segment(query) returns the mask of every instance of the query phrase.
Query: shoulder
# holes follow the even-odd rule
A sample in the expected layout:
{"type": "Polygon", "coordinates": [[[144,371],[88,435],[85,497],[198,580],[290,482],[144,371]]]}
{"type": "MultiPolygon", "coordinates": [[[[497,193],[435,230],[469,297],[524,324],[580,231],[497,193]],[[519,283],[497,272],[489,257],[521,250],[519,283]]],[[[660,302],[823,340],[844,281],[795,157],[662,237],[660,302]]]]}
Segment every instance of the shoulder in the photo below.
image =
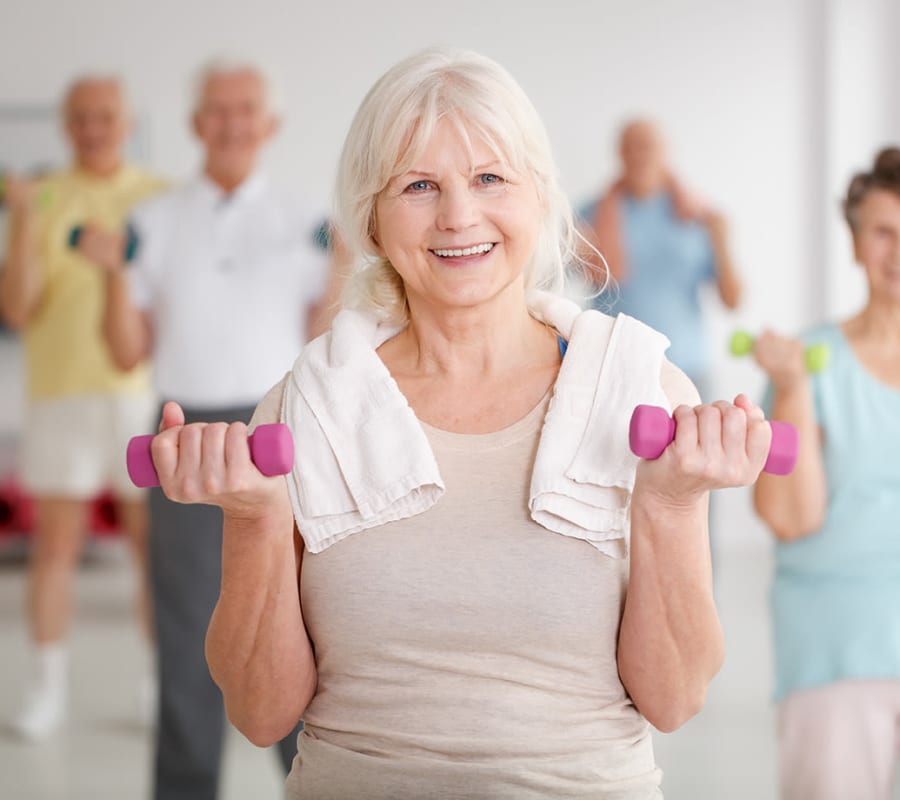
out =
{"type": "Polygon", "coordinates": [[[130,166],[133,182],[143,190],[149,193],[158,193],[172,188],[173,183],[169,178],[150,170],[137,166],[130,166]]]}
{"type": "Polygon", "coordinates": [[[266,394],[259,403],[256,408],[249,424],[251,430],[261,424],[275,423],[281,421],[281,412],[286,385],[290,374],[289,372],[276,384],[266,394]]]}
{"type": "Polygon", "coordinates": [[[807,344],[811,344],[819,342],[826,342],[831,345],[839,342],[843,340],[843,336],[841,332],[839,323],[832,321],[826,321],[804,329],[798,337],[807,344]]]}
{"type": "Polygon", "coordinates": [[[190,196],[190,184],[183,184],[164,188],[156,194],[136,204],[131,213],[132,219],[145,231],[150,232],[162,226],[167,226],[173,223],[183,212],[190,196]]]}
{"type": "Polygon", "coordinates": [[[673,409],[680,405],[686,405],[693,407],[701,403],[701,399],[697,388],[682,370],[673,364],[667,359],[663,359],[660,374],[660,384],[673,409]]]}
{"type": "Polygon", "coordinates": [[[327,235],[328,214],[326,209],[319,207],[297,191],[269,185],[268,190],[268,196],[270,201],[285,217],[304,240],[313,245],[321,245],[322,237],[327,235]]]}

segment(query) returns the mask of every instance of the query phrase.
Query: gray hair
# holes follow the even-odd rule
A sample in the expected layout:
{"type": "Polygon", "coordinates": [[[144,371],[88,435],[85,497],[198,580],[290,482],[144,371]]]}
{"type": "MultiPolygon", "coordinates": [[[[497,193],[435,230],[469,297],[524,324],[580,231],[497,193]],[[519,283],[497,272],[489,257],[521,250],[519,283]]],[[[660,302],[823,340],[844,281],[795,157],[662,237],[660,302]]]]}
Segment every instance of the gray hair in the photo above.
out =
{"type": "Polygon", "coordinates": [[[375,202],[392,178],[408,170],[426,148],[438,122],[450,120],[470,147],[474,137],[483,140],[502,164],[533,180],[545,213],[534,253],[524,272],[525,288],[562,289],[566,265],[575,258],[576,230],[569,201],[561,189],[546,130],[536,110],[520,86],[504,68],[490,59],[474,52],[431,47],[398,63],[380,78],[365,97],[350,126],[339,163],[335,202],[335,223],[339,236],[360,263],[347,282],[344,297],[346,305],[373,310],[383,319],[402,324],[409,314],[402,279],[387,259],[379,256],[373,239],[375,202]]]}
{"type": "Polygon", "coordinates": [[[234,56],[216,56],[202,64],[194,75],[192,85],[192,103],[191,110],[195,113],[201,108],[207,84],[214,77],[239,73],[250,73],[256,76],[262,83],[265,106],[269,112],[276,115],[281,113],[282,107],[281,96],[267,69],[258,63],[242,58],[234,56]]]}

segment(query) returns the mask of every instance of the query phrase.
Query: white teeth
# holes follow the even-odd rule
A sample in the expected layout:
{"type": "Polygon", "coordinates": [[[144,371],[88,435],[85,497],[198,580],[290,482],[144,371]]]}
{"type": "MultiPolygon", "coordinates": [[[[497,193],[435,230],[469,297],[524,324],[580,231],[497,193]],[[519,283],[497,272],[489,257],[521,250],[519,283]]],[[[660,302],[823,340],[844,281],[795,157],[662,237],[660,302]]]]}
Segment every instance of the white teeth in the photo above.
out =
{"type": "Polygon", "coordinates": [[[467,256],[486,253],[493,249],[494,243],[484,243],[475,246],[459,249],[435,249],[433,252],[437,255],[443,257],[456,257],[467,256]]]}

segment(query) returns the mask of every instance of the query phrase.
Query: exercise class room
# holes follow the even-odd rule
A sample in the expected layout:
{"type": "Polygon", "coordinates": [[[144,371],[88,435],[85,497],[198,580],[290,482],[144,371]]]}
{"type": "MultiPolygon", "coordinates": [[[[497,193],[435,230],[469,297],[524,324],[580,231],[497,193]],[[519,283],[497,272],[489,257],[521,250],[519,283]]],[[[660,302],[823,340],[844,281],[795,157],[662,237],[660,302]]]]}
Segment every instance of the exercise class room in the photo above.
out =
{"type": "Polygon", "coordinates": [[[139,2],[6,3],[0,73],[0,798],[21,800],[900,800],[900,50],[900,6],[891,0],[474,2],[139,2]]]}

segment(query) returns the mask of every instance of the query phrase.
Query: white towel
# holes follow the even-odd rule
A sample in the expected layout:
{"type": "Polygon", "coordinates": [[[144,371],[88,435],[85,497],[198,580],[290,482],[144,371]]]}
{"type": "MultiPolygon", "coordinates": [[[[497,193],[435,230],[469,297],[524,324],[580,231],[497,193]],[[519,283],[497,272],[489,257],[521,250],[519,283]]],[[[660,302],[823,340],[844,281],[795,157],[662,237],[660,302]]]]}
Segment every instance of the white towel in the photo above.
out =
{"type": "Polygon", "coordinates": [[[596,311],[587,311],[574,316],[568,328],[558,326],[566,321],[559,312],[546,318],[569,342],[544,424],[532,474],[529,504],[532,518],[548,530],[585,540],[610,556],[624,557],[627,552],[630,498],[638,459],[631,451],[628,442],[629,421],[634,407],[642,402],[670,408],[659,381],[664,351],[670,342],[663,335],[632,318],[621,314],[614,319],[596,311]]]}
{"type": "MultiPolygon", "coordinates": [[[[421,425],[375,350],[399,329],[379,324],[364,312],[344,310],[336,316],[330,332],[310,343],[296,361],[286,385],[281,415],[299,442],[293,470],[288,482],[294,514],[307,548],[315,554],[351,534],[427,511],[443,495],[444,487],[436,461],[421,425]]],[[[659,384],[662,355],[668,342],[662,335],[622,314],[615,320],[595,311],[583,312],[574,302],[538,291],[528,298],[532,315],[554,327],[569,342],[542,433],[532,477],[530,504],[533,519],[548,530],[584,539],[610,556],[624,556],[628,519],[628,505],[637,461],[627,445],[628,420],[634,404],[646,402],[669,406],[659,384]]]]}

